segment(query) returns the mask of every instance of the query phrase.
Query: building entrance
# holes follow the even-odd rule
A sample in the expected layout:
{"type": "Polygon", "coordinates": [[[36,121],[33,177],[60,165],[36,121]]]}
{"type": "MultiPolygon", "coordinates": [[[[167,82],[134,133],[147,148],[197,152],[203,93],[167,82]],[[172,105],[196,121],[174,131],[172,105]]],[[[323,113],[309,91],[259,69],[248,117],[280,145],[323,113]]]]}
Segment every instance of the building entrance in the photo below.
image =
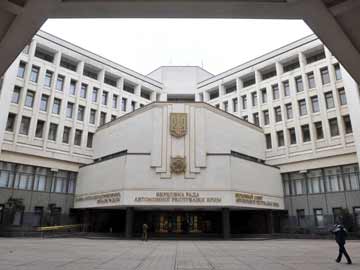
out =
{"type": "Polygon", "coordinates": [[[221,222],[221,213],[217,212],[177,211],[159,211],[155,212],[151,211],[140,211],[142,212],[135,211],[134,230],[135,235],[141,234],[142,224],[146,223],[149,227],[149,232],[154,235],[164,236],[179,235],[220,235],[222,231],[221,222]]]}

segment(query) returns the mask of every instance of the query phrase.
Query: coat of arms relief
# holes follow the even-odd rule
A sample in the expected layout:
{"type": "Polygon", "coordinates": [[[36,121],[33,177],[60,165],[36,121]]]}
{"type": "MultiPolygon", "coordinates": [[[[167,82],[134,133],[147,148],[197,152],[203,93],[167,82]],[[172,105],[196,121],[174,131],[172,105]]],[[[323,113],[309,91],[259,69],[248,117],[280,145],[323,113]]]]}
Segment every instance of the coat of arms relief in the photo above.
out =
{"type": "MultiPolygon", "coordinates": [[[[186,135],[187,131],[187,114],[185,113],[170,113],[170,134],[176,138],[180,138],[186,135]]],[[[177,156],[176,157],[172,157],[170,161],[170,167],[171,173],[178,174],[185,173],[186,171],[186,162],[185,157],[177,156]]]]}

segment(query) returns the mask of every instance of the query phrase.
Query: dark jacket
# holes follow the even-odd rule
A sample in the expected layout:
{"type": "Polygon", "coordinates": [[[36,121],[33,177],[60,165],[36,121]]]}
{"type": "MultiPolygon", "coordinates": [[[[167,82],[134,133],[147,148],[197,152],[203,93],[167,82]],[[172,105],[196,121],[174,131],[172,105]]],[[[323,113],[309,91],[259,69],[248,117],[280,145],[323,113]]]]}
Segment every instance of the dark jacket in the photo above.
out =
{"type": "Polygon", "coordinates": [[[332,231],[335,235],[335,239],[337,243],[341,245],[345,245],[346,241],[347,232],[343,225],[341,225],[337,224],[332,231]]]}

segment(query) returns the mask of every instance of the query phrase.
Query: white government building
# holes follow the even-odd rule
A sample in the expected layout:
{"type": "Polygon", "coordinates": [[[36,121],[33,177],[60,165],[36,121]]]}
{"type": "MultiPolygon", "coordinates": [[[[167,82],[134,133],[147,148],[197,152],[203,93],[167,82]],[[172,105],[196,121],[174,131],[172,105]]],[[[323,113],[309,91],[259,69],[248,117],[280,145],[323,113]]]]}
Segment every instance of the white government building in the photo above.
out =
{"type": "Polygon", "coordinates": [[[144,223],[149,225],[151,233],[155,235],[197,235],[230,237],[242,234],[309,231],[314,232],[324,230],[338,215],[352,215],[352,231],[360,227],[360,191],[359,168],[360,146],[360,120],[354,113],[359,105],[358,86],[316,36],[311,35],[217,75],[213,75],[200,67],[186,66],[163,66],[145,76],[44,32],[40,31],[3,76],[0,86],[0,230],[7,230],[14,225],[26,229],[44,225],[65,224],[73,222],[86,223],[90,231],[121,233],[128,237],[138,236],[144,223]],[[10,217],[6,204],[9,198],[22,199],[25,206],[10,217]]]}

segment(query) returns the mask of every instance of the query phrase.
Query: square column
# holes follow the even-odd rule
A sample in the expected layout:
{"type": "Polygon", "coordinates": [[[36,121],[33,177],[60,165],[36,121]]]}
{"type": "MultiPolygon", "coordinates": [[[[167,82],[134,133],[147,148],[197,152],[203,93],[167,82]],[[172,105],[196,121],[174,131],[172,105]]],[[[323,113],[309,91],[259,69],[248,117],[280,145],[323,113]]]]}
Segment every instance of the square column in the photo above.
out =
{"type": "Polygon", "coordinates": [[[132,238],[133,230],[133,225],[134,213],[134,209],[130,207],[126,209],[125,226],[125,237],[128,239],[132,238]]]}
{"type": "Polygon", "coordinates": [[[230,224],[230,209],[228,208],[223,208],[222,211],[222,226],[223,238],[225,239],[229,239],[231,237],[230,224]]]}

